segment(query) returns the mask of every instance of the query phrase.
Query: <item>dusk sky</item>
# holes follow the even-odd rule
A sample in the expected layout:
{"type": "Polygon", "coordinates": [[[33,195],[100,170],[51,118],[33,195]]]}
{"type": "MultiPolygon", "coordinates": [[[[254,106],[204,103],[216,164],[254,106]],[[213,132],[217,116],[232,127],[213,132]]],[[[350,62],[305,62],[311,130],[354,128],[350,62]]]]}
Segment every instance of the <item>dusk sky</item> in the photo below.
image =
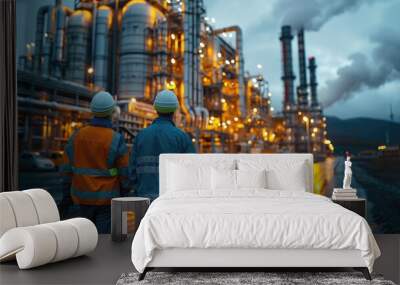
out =
{"type": "MultiPolygon", "coordinates": [[[[281,61],[279,36],[281,24],[304,25],[307,30],[305,36],[307,57],[312,55],[316,57],[318,67],[319,99],[326,106],[324,114],[347,118],[364,116],[385,119],[389,119],[390,105],[392,106],[396,121],[400,122],[400,30],[399,26],[400,0],[246,0],[204,0],[207,16],[216,20],[214,27],[218,28],[231,25],[238,25],[242,27],[244,36],[245,69],[253,73],[257,73],[257,64],[261,64],[263,74],[269,82],[272,94],[272,104],[277,112],[281,109],[282,102],[281,61]]],[[[18,55],[24,48],[26,42],[34,40],[36,14],[37,8],[42,5],[55,2],[50,0],[17,0],[17,21],[18,55]]],[[[297,50],[296,38],[293,42],[294,71],[298,78],[297,50]]],[[[72,6],[73,0],[63,1],[72,6]]]]}
{"type": "MultiPolygon", "coordinates": [[[[204,0],[208,17],[214,17],[216,28],[232,25],[240,25],[243,29],[244,41],[245,68],[253,73],[257,72],[257,63],[263,64],[262,72],[269,82],[273,97],[273,106],[280,111],[282,103],[282,83],[280,78],[282,74],[279,36],[281,24],[304,25],[308,30],[305,35],[307,57],[313,55],[317,59],[320,102],[331,105],[325,109],[325,114],[346,118],[362,116],[389,119],[391,103],[396,121],[400,121],[400,4],[400,0],[382,0],[378,1],[368,0],[252,0],[247,1],[235,0],[204,0]],[[338,74],[342,75],[338,80],[338,74]]],[[[294,70],[298,78],[297,43],[294,38],[293,45],[294,70]]]]}

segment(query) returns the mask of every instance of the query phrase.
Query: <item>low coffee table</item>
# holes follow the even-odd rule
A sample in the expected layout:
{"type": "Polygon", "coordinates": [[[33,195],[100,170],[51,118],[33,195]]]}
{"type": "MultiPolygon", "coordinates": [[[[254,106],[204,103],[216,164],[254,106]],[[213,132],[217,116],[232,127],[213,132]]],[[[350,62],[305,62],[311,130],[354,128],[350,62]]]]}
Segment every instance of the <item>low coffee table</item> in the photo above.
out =
{"type": "Polygon", "coordinates": [[[129,236],[134,236],[142,218],[143,218],[150,204],[150,199],[141,197],[122,197],[118,198],[113,198],[111,202],[111,236],[113,241],[122,241],[126,240],[129,236]]]}

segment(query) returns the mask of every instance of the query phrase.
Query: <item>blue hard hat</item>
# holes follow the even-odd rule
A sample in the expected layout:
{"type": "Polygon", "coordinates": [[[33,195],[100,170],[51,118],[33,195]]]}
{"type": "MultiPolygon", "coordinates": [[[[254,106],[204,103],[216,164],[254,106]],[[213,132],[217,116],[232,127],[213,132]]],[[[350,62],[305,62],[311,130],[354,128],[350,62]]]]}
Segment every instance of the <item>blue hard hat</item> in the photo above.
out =
{"type": "Polygon", "coordinates": [[[110,116],[113,112],[116,104],[113,98],[110,93],[103,91],[99,91],[101,92],[96,93],[92,99],[90,106],[92,113],[97,117],[106,117],[110,116]]]}
{"type": "Polygon", "coordinates": [[[162,114],[169,113],[173,113],[178,108],[179,104],[177,97],[174,92],[173,92],[169,90],[162,90],[157,94],[155,99],[154,102],[154,107],[158,113],[164,113],[162,114]]]}

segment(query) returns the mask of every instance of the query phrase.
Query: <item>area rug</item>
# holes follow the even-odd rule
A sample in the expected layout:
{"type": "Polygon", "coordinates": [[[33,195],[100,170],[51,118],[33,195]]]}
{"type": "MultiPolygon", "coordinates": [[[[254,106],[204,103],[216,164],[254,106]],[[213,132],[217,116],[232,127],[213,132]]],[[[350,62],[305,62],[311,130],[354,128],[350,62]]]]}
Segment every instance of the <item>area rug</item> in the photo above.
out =
{"type": "Polygon", "coordinates": [[[396,285],[392,281],[384,280],[382,276],[377,275],[373,275],[373,281],[366,280],[361,273],[357,272],[148,272],[144,280],[138,282],[138,273],[132,273],[122,274],[116,284],[119,285],[134,285],[138,284],[142,285],[151,284],[164,285],[162,284],[181,285],[191,284],[236,285],[257,284],[278,285],[307,284],[344,285],[363,284],[396,285]]]}

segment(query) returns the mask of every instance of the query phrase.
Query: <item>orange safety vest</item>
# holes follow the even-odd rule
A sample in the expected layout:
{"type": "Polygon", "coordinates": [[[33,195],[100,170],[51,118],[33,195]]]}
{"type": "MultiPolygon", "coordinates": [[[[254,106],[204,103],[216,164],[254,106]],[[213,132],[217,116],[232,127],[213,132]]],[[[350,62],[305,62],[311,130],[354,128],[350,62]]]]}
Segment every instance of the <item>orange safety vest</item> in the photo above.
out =
{"type": "Polygon", "coordinates": [[[71,193],[72,199],[75,204],[90,205],[110,205],[111,199],[120,196],[120,185],[128,182],[128,172],[129,156],[127,148],[122,135],[107,127],[93,125],[89,125],[75,132],[69,140],[65,148],[63,171],[71,173],[71,193]]]}

